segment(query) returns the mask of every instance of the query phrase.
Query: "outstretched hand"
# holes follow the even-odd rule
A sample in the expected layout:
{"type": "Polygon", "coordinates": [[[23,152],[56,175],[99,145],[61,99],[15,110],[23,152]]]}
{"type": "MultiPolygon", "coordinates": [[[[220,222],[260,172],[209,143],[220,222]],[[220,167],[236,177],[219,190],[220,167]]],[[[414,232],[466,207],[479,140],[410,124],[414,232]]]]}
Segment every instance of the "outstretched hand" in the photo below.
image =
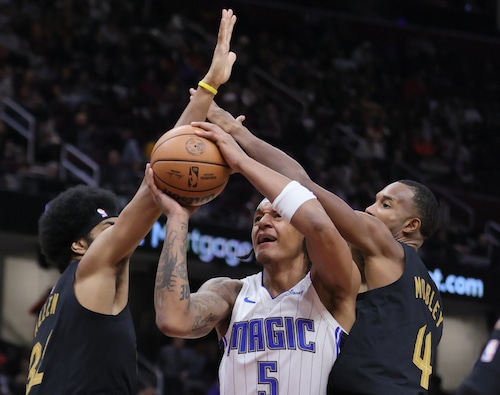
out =
{"type": "Polygon", "coordinates": [[[146,183],[149,189],[152,194],[154,200],[157,205],[167,217],[167,218],[174,215],[184,215],[188,217],[192,215],[200,206],[184,206],[180,205],[177,201],[165,193],[162,192],[156,185],[154,181],[154,177],[153,170],[150,163],[146,163],[145,176],[146,183]]]}
{"type": "Polygon", "coordinates": [[[232,9],[223,9],[219,29],[217,41],[212,60],[211,65],[207,73],[203,79],[203,81],[216,88],[228,81],[231,74],[232,68],[236,60],[236,54],[232,51],[230,51],[230,43],[234,26],[236,22],[236,16],[234,14],[232,9]]]}
{"type": "Polygon", "coordinates": [[[217,39],[217,43],[215,47],[210,67],[203,79],[199,82],[203,88],[199,90],[200,94],[192,98],[176,122],[175,126],[185,125],[194,120],[205,120],[209,106],[220,86],[228,80],[231,74],[233,65],[236,60],[236,54],[230,50],[230,43],[234,25],[236,21],[236,17],[231,9],[223,9],[217,39]]]}

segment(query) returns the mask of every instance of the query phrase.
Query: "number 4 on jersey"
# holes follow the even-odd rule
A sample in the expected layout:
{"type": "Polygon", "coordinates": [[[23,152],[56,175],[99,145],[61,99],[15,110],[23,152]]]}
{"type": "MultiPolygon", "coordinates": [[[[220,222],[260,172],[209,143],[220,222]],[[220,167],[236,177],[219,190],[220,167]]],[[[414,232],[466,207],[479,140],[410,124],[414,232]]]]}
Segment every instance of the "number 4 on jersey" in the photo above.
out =
{"type": "Polygon", "coordinates": [[[413,358],[413,363],[420,369],[422,373],[420,381],[420,386],[427,390],[429,386],[429,380],[433,370],[431,363],[431,335],[430,331],[426,336],[425,333],[427,325],[422,326],[418,331],[417,338],[415,344],[413,358]],[[424,343],[424,334],[425,336],[425,346],[424,343]]]}

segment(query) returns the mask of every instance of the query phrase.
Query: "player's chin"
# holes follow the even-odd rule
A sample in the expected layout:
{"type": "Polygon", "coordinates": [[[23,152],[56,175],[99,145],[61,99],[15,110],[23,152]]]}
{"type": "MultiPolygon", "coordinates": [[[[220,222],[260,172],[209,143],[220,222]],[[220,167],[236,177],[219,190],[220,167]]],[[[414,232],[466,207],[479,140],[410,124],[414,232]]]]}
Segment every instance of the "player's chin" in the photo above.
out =
{"type": "Polygon", "coordinates": [[[270,246],[271,248],[270,243],[263,243],[254,247],[254,252],[257,263],[258,262],[263,265],[268,264],[270,264],[273,260],[273,256],[270,246]]]}

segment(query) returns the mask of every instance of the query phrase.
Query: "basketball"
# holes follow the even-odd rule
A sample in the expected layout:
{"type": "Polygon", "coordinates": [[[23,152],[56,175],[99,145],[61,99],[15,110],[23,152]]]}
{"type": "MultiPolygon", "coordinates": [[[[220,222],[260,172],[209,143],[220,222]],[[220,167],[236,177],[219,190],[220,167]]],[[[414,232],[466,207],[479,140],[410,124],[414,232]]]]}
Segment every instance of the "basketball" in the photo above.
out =
{"type": "Polygon", "coordinates": [[[228,182],[231,171],[215,143],[205,138],[197,136],[195,132],[196,128],[190,125],[182,125],[169,130],[158,139],[151,151],[150,162],[153,171],[155,183],[158,188],[185,206],[200,206],[213,200],[223,191],[228,182]]]}

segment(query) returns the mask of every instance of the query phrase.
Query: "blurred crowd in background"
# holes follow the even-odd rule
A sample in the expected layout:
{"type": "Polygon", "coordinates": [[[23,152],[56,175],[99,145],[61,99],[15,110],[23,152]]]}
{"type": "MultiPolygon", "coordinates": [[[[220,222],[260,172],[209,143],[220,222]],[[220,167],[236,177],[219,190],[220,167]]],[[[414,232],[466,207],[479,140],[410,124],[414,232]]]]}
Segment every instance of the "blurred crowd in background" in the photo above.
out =
{"type": "MultiPolygon", "coordinates": [[[[364,209],[383,185],[399,178],[410,178],[454,192],[466,192],[492,197],[500,196],[499,167],[500,133],[500,39],[408,25],[404,20],[392,23],[313,8],[267,8],[237,1],[233,7],[238,17],[232,47],[238,57],[230,80],[215,97],[218,104],[234,115],[245,114],[245,125],[257,135],[288,152],[304,166],[314,180],[344,198],[354,208],[364,209]]],[[[79,180],[69,175],[61,176],[60,157],[62,146],[70,143],[100,166],[99,185],[113,190],[126,202],[134,194],[155,140],[173,126],[189,99],[189,90],[208,69],[222,6],[209,7],[179,2],[96,0],[0,0],[0,102],[9,97],[36,118],[35,161],[27,161],[26,140],[0,118],[0,189],[52,197],[79,180]]],[[[197,213],[198,219],[222,226],[247,229],[258,196],[242,177],[233,175],[224,193],[197,213]]],[[[458,264],[464,254],[486,255],[488,240],[479,228],[469,232],[443,227],[421,253],[458,264]]]]}
{"type": "MultiPolygon", "coordinates": [[[[363,209],[386,181],[402,177],[417,178],[427,184],[497,196],[500,186],[495,173],[499,163],[499,74],[497,41],[350,18],[327,12],[267,9],[242,3],[232,47],[238,56],[232,78],[216,98],[217,103],[235,115],[246,114],[246,125],[256,134],[292,154],[318,182],[345,198],[353,207],[363,209]]],[[[59,162],[61,146],[69,142],[100,166],[100,185],[115,190],[126,201],[135,191],[155,140],[172,126],[189,99],[188,89],[195,86],[208,65],[215,40],[213,33],[221,10],[190,10],[189,6],[133,1],[0,1],[0,100],[9,97],[37,118],[35,161],[27,164],[25,141],[4,123],[0,123],[0,188],[51,196],[78,180],[61,176],[59,162]]],[[[199,213],[220,225],[245,227],[256,198],[248,185],[234,175],[226,191],[199,213]]]]}

